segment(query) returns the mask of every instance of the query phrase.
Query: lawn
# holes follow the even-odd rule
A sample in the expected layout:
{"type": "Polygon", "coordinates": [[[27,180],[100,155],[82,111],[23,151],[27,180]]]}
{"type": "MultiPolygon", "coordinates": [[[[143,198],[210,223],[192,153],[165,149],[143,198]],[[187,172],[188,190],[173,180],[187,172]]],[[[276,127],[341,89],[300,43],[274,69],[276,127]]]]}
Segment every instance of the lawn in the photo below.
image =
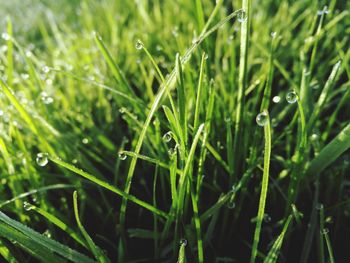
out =
{"type": "Polygon", "coordinates": [[[180,262],[223,262],[347,263],[350,258],[350,54],[350,2],[345,0],[231,0],[138,0],[132,1],[110,0],[11,0],[0,1],[0,262],[180,262]]]}

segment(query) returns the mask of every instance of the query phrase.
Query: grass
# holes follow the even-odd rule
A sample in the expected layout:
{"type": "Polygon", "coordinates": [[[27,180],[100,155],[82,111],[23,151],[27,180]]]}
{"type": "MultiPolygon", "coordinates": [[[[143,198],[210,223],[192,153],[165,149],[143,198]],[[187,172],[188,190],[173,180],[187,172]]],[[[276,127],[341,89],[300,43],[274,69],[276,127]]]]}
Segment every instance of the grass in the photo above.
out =
{"type": "Polygon", "coordinates": [[[346,262],[350,255],[345,244],[349,243],[350,229],[349,175],[350,169],[350,49],[350,4],[346,1],[329,0],[263,1],[238,0],[154,1],[36,1],[0,1],[2,32],[0,42],[0,126],[0,208],[0,256],[2,261],[19,262],[177,262],[346,262]]]}

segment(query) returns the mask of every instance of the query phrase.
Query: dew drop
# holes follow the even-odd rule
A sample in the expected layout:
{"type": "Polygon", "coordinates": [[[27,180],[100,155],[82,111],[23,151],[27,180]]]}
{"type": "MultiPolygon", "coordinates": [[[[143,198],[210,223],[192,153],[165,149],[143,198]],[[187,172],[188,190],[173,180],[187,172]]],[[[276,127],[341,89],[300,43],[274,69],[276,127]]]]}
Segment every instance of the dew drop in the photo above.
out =
{"type": "Polygon", "coordinates": [[[207,60],[209,57],[207,53],[204,55],[204,59],[207,60]]]}
{"type": "Polygon", "coordinates": [[[232,209],[234,209],[236,205],[234,201],[233,200],[229,200],[227,203],[227,208],[232,209]]]}
{"type": "Polygon", "coordinates": [[[24,202],[23,205],[24,210],[29,211],[34,207],[29,203],[27,202],[24,202]]]}
{"type": "Polygon", "coordinates": [[[119,110],[120,113],[123,114],[126,112],[126,108],[125,107],[121,107],[119,110]]]}
{"type": "Polygon", "coordinates": [[[274,32],[270,32],[272,33],[270,34],[272,38],[275,38],[277,34],[277,32],[273,31],[274,32]]]}
{"type": "Polygon", "coordinates": [[[323,204],[322,203],[318,203],[318,205],[317,203],[315,208],[318,210],[322,210],[323,208],[323,204]]]}
{"type": "Polygon", "coordinates": [[[118,153],[118,156],[120,160],[126,160],[127,156],[127,154],[123,151],[122,151],[118,153]]]}
{"type": "Polygon", "coordinates": [[[137,50],[141,50],[144,46],[144,45],[141,40],[138,39],[136,42],[135,47],[137,50]]]}
{"type": "Polygon", "coordinates": [[[47,74],[48,73],[50,72],[50,68],[48,66],[44,66],[43,68],[42,66],[42,71],[47,74]]]}
{"type": "Polygon", "coordinates": [[[279,96],[274,96],[272,100],[274,103],[279,103],[281,101],[281,97],[279,96]]]}
{"type": "Polygon", "coordinates": [[[49,96],[46,92],[41,92],[41,94],[40,94],[42,102],[47,105],[53,103],[54,100],[53,97],[49,96]]]}
{"type": "Polygon", "coordinates": [[[172,34],[175,38],[178,37],[178,27],[174,27],[172,30],[172,34]]]}
{"type": "Polygon", "coordinates": [[[313,141],[317,141],[319,137],[318,134],[314,133],[313,133],[310,138],[312,142],[313,141]]]}
{"type": "Polygon", "coordinates": [[[241,9],[241,11],[240,9],[237,15],[237,18],[238,22],[242,23],[247,21],[247,14],[245,10],[241,9]]]}
{"type": "Polygon", "coordinates": [[[171,141],[172,137],[172,132],[170,131],[166,133],[165,133],[162,138],[164,142],[168,143],[169,142],[171,141]]]}
{"type": "Polygon", "coordinates": [[[36,161],[38,165],[43,167],[44,166],[48,163],[48,154],[46,153],[38,153],[36,159],[36,161]]]}
{"type": "Polygon", "coordinates": [[[293,104],[294,103],[298,100],[298,96],[295,91],[289,91],[286,95],[286,99],[289,104],[293,104]]]}
{"type": "Polygon", "coordinates": [[[271,216],[267,215],[269,214],[264,214],[264,215],[263,219],[265,223],[267,223],[271,222],[271,216]]]}
{"type": "Polygon", "coordinates": [[[7,33],[5,32],[1,34],[1,37],[5,40],[7,41],[10,40],[10,35],[7,33]]]}
{"type": "Polygon", "coordinates": [[[89,142],[88,138],[83,138],[82,141],[83,144],[88,144],[89,142]]]}
{"type": "Polygon", "coordinates": [[[322,229],[320,232],[322,235],[325,235],[329,233],[329,229],[327,228],[322,229]]]}
{"type": "Polygon", "coordinates": [[[180,241],[180,245],[185,246],[187,245],[188,241],[186,239],[182,238],[180,241]]]}
{"type": "Polygon", "coordinates": [[[51,232],[48,230],[47,230],[42,234],[45,236],[49,238],[51,238],[51,232]]]}
{"type": "Polygon", "coordinates": [[[264,111],[264,112],[259,113],[256,118],[256,121],[258,125],[262,127],[267,125],[268,123],[268,116],[267,112],[264,111]]]}

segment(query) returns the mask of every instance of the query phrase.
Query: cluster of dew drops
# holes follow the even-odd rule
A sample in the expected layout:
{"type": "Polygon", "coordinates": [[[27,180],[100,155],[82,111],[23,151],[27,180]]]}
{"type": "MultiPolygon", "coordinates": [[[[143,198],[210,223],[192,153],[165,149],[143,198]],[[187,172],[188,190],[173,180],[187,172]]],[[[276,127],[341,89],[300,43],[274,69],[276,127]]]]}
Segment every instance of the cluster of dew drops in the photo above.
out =
{"type": "MultiPolygon", "coordinates": [[[[268,121],[268,114],[265,110],[257,115],[256,120],[257,124],[262,127],[267,125],[268,121]]],[[[298,101],[298,96],[296,92],[292,90],[293,91],[289,91],[286,95],[286,100],[289,104],[293,104],[298,101]]],[[[276,96],[271,100],[275,103],[279,103],[281,100],[282,99],[278,96],[276,96]]]]}

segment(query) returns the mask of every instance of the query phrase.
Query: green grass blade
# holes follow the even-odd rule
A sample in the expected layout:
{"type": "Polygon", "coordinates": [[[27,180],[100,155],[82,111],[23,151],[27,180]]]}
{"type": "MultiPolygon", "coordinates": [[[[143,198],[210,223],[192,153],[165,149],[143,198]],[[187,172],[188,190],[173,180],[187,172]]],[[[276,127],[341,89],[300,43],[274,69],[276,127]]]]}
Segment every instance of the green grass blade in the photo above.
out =
{"type": "Polygon", "coordinates": [[[273,245],[268,254],[264,260],[264,263],[276,263],[278,258],[278,254],[281,248],[285,234],[286,234],[288,227],[292,219],[292,218],[291,214],[287,219],[284,225],[281,233],[276,240],[273,245]]]}
{"type": "MultiPolygon", "coordinates": [[[[19,232],[24,235],[32,241],[39,249],[43,247],[60,255],[63,257],[76,262],[93,262],[91,259],[80,253],[75,251],[70,248],[36,232],[28,227],[8,217],[4,213],[0,212],[0,220],[5,228],[7,224],[7,229],[13,229],[19,232]]],[[[18,243],[22,240],[17,240],[18,243]]]]}
{"type": "Polygon", "coordinates": [[[267,123],[264,127],[265,144],[264,151],[264,166],[260,197],[259,206],[257,217],[257,221],[254,235],[254,239],[251,254],[250,263],[254,263],[258,250],[258,246],[260,237],[261,227],[263,220],[265,212],[265,207],[268,187],[269,179],[270,156],[271,154],[271,137],[270,122],[269,117],[267,112],[267,119],[268,117],[267,123]]]}
{"type": "Polygon", "coordinates": [[[130,195],[106,182],[105,182],[86,172],[70,164],[65,162],[60,159],[59,158],[50,156],[50,160],[59,165],[81,176],[98,185],[115,193],[120,196],[137,204],[146,209],[163,217],[167,218],[168,214],[139,199],[134,196],[130,195]]]}
{"type": "Polygon", "coordinates": [[[309,177],[313,178],[318,175],[339,157],[343,153],[350,148],[350,124],[348,124],[333,140],[324,147],[321,151],[310,163],[305,173],[306,180],[312,179],[309,177]]]}
{"type": "Polygon", "coordinates": [[[95,244],[92,239],[86,231],[80,220],[79,216],[78,205],[77,195],[77,191],[74,191],[73,196],[73,201],[74,213],[78,227],[79,228],[87,243],[91,251],[97,260],[102,263],[109,262],[103,254],[101,250],[95,244]]]}

